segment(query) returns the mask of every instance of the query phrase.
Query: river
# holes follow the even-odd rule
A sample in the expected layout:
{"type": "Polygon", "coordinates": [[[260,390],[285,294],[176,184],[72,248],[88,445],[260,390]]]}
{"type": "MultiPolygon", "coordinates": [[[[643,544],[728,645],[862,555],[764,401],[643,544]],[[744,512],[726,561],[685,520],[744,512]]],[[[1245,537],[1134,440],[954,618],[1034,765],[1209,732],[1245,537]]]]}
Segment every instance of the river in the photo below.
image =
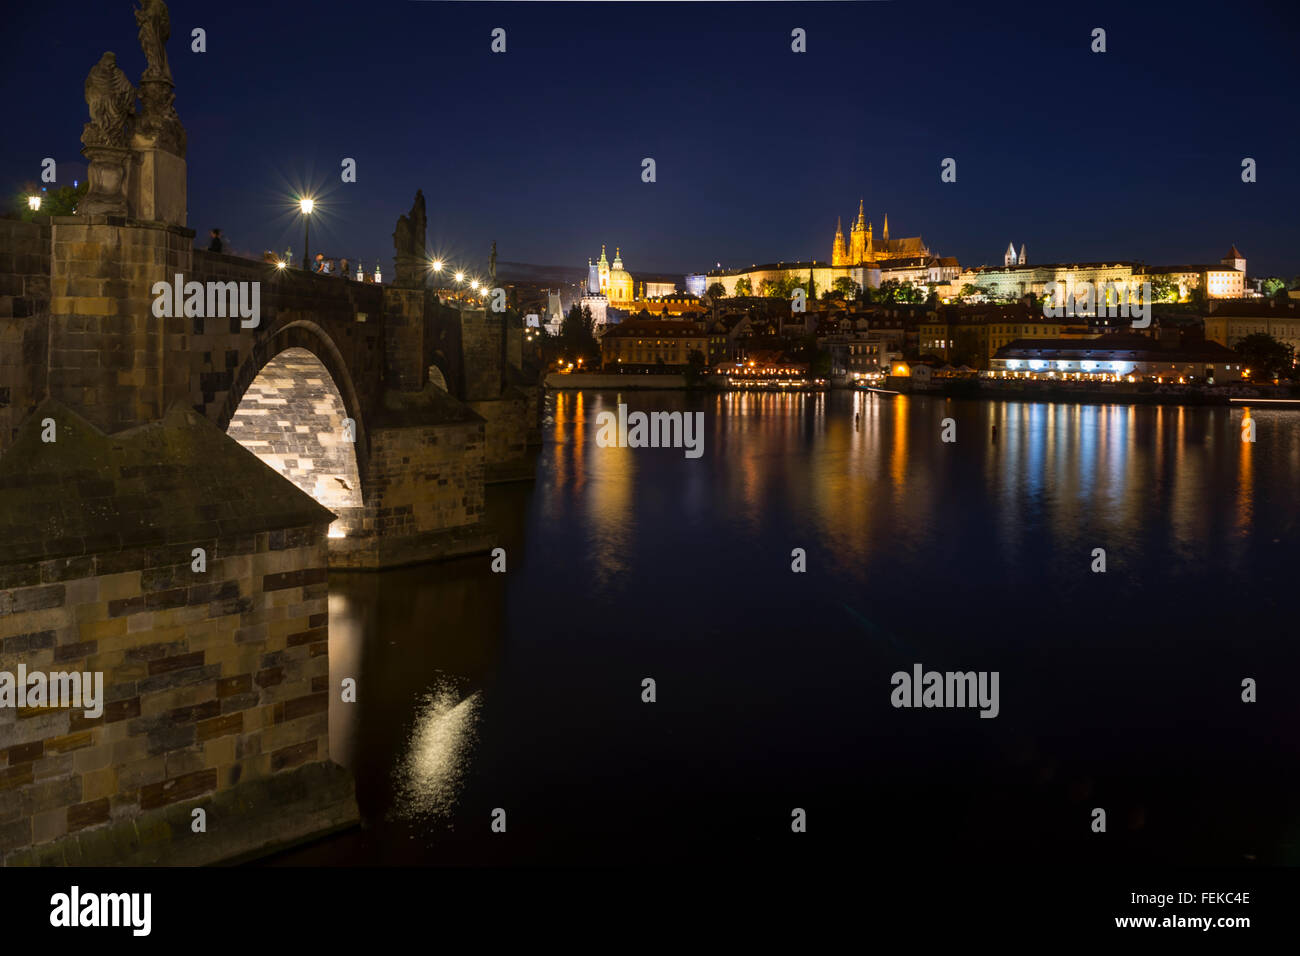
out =
{"type": "Polygon", "coordinates": [[[978,867],[999,861],[1203,863],[1300,862],[1300,704],[1296,626],[1300,412],[1255,410],[1256,442],[1241,441],[1241,409],[1020,403],[846,393],[608,392],[550,393],[534,483],[490,486],[488,512],[506,550],[506,573],[492,573],[488,556],[380,573],[330,575],[331,682],[357,678],[358,702],[330,704],[331,756],[353,770],[365,827],[281,854],[271,863],[340,864],[774,862],[890,861],[978,867]],[[704,412],[704,455],[689,459],[681,449],[597,447],[596,416],[622,401],[634,410],[704,412]],[[992,720],[972,708],[895,708],[891,674],[925,670],[998,672],[1000,703],[992,720]],[[1257,682],[1257,702],[1242,702],[1244,679],[1257,682]],[[1106,833],[1093,833],[1094,808],[1106,810],[1106,833]],[[806,812],[806,833],[791,832],[795,808],[806,812]],[[792,572],[793,549],[804,549],[806,572],[792,572]],[[654,680],[655,702],[643,702],[644,679],[654,680]],[[948,418],[957,440],[940,440],[948,418]]]}

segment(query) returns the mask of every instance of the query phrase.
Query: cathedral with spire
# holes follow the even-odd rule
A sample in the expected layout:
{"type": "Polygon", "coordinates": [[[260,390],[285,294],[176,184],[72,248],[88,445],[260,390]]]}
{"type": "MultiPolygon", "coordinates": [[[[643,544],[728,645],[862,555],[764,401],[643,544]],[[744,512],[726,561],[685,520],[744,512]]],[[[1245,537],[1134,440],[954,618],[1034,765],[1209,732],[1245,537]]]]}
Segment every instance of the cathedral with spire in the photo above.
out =
{"type": "Polygon", "coordinates": [[[882,263],[896,259],[931,256],[921,236],[891,239],[889,235],[888,215],[884,217],[882,233],[879,238],[874,237],[872,223],[865,219],[864,202],[860,199],[857,221],[852,225],[849,240],[847,244],[842,230],[842,221],[838,221],[832,249],[831,266],[854,266],[870,263],[882,263]]]}

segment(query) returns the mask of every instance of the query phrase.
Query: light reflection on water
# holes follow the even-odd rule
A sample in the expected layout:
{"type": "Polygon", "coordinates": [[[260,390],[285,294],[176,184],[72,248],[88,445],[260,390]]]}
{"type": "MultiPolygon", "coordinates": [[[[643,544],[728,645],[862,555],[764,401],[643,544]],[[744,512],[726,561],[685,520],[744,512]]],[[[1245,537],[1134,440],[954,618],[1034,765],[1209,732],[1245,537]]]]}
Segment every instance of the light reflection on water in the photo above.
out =
{"type": "Polygon", "coordinates": [[[462,698],[454,685],[446,684],[423,695],[415,704],[415,717],[405,757],[394,771],[396,800],[395,813],[402,817],[446,816],[453,810],[464,780],[466,757],[474,745],[481,691],[462,698]]]}

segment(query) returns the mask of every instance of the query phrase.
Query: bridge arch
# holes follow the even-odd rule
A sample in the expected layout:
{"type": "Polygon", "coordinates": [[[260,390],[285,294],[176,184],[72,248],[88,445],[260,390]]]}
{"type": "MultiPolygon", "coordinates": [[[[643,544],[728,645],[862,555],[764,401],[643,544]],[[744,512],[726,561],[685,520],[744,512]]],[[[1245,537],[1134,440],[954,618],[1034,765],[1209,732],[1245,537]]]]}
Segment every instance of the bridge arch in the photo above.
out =
{"type": "Polygon", "coordinates": [[[308,320],[287,321],[259,344],[240,369],[218,422],[235,440],[338,516],[329,531],[332,538],[358,533],[363,527],[364,505],[362,478],[367,445],[359,402],[345,362],[323,330],[308,320]]]}

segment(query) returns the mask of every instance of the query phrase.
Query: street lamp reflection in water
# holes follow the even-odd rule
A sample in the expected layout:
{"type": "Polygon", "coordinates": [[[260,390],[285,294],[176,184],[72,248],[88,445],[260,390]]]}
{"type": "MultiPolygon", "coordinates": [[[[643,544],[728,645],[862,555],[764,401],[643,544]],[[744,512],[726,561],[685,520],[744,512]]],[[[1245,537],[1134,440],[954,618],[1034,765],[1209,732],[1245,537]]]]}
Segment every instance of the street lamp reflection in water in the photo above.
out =
{"type": "Polygon", "coordinates": [[[397,810],[402,816],[415,817],[431,815],[446,816],[453,809],[463,781],[466,755],[475,738],[481,691],[462,698],[456,688],[444,686],[425,694],[418,703],[407,752],[395,772],[397,776],[397,810]]]}

